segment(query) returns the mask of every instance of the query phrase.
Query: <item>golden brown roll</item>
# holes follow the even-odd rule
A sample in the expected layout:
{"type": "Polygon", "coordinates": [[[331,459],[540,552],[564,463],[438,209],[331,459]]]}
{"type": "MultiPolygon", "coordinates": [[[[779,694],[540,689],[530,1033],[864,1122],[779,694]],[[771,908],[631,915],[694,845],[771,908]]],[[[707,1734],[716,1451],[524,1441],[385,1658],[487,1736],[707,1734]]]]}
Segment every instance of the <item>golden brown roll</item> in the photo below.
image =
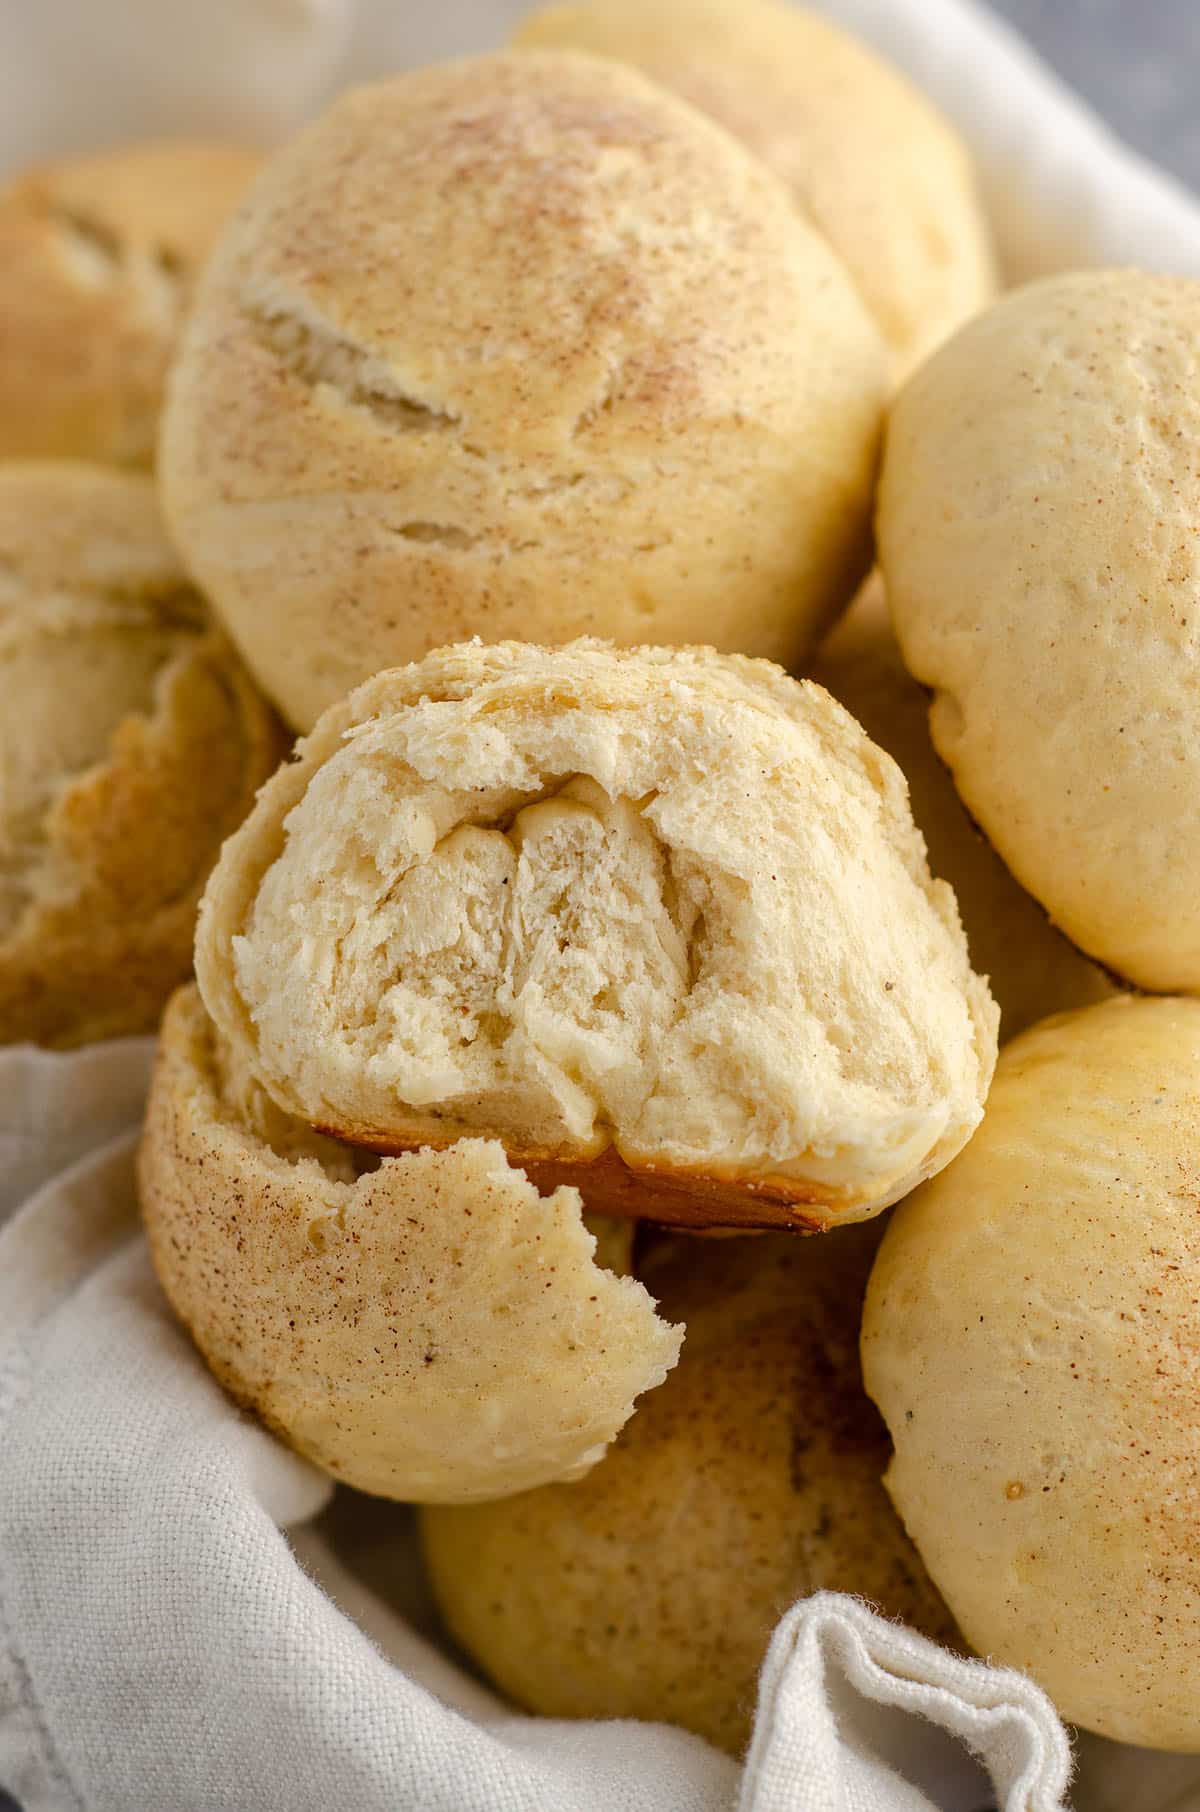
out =
{"type": "Polygon", "coordinates": [[[985,977],[1001,1011],[1000,1036],[1003,1041],[1050,1013],[1097,1002],[1115,992],[1115,983],[1054,928],[1043,908],[1019,886],[965,810],[929,736],[927,695],[907,672],[893,633],[881,579],[876,573],[823,644],[807,672],[854,714],[869,735],[897,761],[908,783],[913,816],[926,841],[931,869],[954,889],[974,968],[985,977]]]}
{"type": "Polygon", "coordinates": [[[1017,879],[1079,948],[1138,987],[1165,992],[1200,991],[1200,559],[1200,469],[1193,451],[1200,434],[1200,282],[1135,273],[1086,271],[1047,279],[1017,291],[961,331],[908,383],[892,413],[878,510],[879,557],[903,658],[915,677],[933,691],[930,732],[966,804],[1017,879]]]}
{"type": "Polygon", "coordinates": [[[226,218],[246,187],[258,159],[249,149],[218,143],[180,141],[139,144],[33,168],[0,189],[0,458],[62,456],[144,466],[153,460],[164,381],[196,275],[226,218]]]}
{"type": "Polygon", "coordinates": [[[977,1125],[994,1061],[997,1010],[969,962],[951,890],[931,879],[898,770],[827,693],[765,664],[697,649],[624,649],[582,641],[563,649],[468,643],[372,679],[325,715],[226,846],[207,890],[195,952],[199,987],[224,1039],[282,1109],[311,1125],[383,1152],[489,1136],[541,1183],[573,1182],[597,1211],[688,1222],[815,1227],[868,1217],[948,1161],[977,1125]]]}
{"type": "Polygon", "coordinates": [[[197,901],[223,837],[238,824],[286,747],[281,729],[186,581],[161,529],[151,483],[145,478],[65,461],[0,465],[0,970],[0,1039],[66,1046],[152,1028],[170,991],[190,972],[197,901]]]}
{"type": "Polygon", "coordinates": [[[856,1351],[859,1307],[878,1232],[867,1226],[812,1240],[667,1241],[651,1253],[640,1273],[667,1315],[687,1322],[682,1358],[664,1385],[645,1400],[602,1463],[581,1483],[550,1487],[494,1504],[425,1512],[424,1545],[435,1590],[452,1633],[507,1693],[531,1710],[555,1717],[630,1716],[676,1722],[735,1752],[748,1738],[758,1673],[774,1624],[794,1599],[823,1588],[854,1592],[939,1640],[955,1641],[954,1626],[888,1502],[880,1478],[888,1456],[887,1434],[862,1389],[856,1351]]]}
{"type": "Polygon", "coordinates": [[[542,1196],[496,1144],[474,1139],[381,1161],[334,1142],[280,1113],[216,1036],[194,987],[177,993],[164,1021],[140,1156],[140,1194],[154,1261],[165,1291],[221,1383],[295,1449],[344,1481],[381,1496],[452,1503],[500,1495],[587,1470],[631,1413],[636,1395],[659,1384],[677,1357],[683,1332],[655,1316],[653,1301],[638,1281],[600,1268],[573,1189],[542,1196]]]}
{"type": "Polygon", "coordinates": [[[970,1643],[980,1652],[1027,1671],[1046,1689],[1065,1718],[1120,1741],[1188,1751],[1200,1749],[1200,1559],[1195,1508],[1200,1490],[1197,1282],[1200,1260],[1200,1002],[1120,998],[1045,1021],[1009,1044],[1001,1054],[983,1125],[954,1164],[901,1205],[892,1219],[871,1278],[862,1330],[865,1384],[885,1416],[896,1450],[886,1480],[895,1505],[970,1643]]]}
{"type": "Polygon", "coordinates": [[[879,335],[835,256],[797,214],[782,184],[722,130],[631,69],[564,53],[508,53],[416,72],[346,95],[271,160],[208,269],[173,378],[161,458],[166,514],[182,553],[266,690],[299,729],[368,675],[474,634],[561,643],[591,633],[623,643],[697,641],[794,662],[851,595],[865,568],[886,359],[879,335]]]}
{"type": "Polygon", "coordinates": [[[802,215],[823,235],[843,263],[891,349],[898,378],[990,299],[996,285],[990,241],[966,147],[949,123],[903,76],[853,37],[816,13],[768,0],[570,0],[531,14],[515,36],[520,47],[582,50],[632,63],[721,123],[785,181],[802,215]]]}

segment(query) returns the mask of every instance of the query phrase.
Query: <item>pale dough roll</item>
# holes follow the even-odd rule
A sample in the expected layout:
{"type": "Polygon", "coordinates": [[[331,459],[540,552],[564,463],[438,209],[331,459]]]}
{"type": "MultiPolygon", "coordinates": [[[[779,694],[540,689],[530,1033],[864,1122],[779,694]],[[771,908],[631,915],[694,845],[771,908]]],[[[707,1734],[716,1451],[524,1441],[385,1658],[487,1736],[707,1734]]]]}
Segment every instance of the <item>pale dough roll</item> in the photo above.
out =
{"type": "Polygon", "coordinates": [[[974,968],[985,976],[1000,1009],[1000,1033],[1003,1041],[1050,1013],[1095,1002],[1114,993],[1114,982],[1055,930],[1043,908],[1022,889],[967,814],[929,736],[927,694],[907,673],[892,629],[883,586],[876,573],[809,664],[808,676],[826,686],[900,766],[908,783],[913,816],[927,843],[931,869],[954,889],[974,968]]]}
{"type": "Polygon", "coordinates": [[[1027,1671],[1048,1691],[1064,1718],[1120,1741],[1188,1751],[1200,1749],[1200,1550],[1195,1533],[1200,1489],[1200,1396],[1197,1389],[1197,1278],[1200,1274],[1200,1002],[1122,998],[1053,1018],[1023,1034],[1002,1052],[983,1124],[960,1159],[896,1210],[871,1277],[863,1328],[864,1379],[888,1424],[896,1451],[886,1479],[894,1502],[966,1636],[979,1652],[1027,1671]]]}
{"type": "Polygon", "coordinates": [[[161,528],[149,479],[62,460],[0,465],[0,1010],[0,1042],[27,1040],[60,1047],[152,1028],[170,991],[189,973],[198,898],[223,837],[238,824],[286,748],[283,732],[184,576],[161,528]]]}
{"type": "Polygon", "coordinates": [[[898,769],[826,693],[764,664],[702,650],[620,649],[585,641],[561,650],[469,643],[375,678],[327,713],[228,844],[207,892],[197,944],[197,979],[222,1033],[282,1108],[309,1123],[381,1151],[493,1135],[534,1175],[579,1181],[593,1207],[654,1218],[814,1227],[870,1215],[946,1162],[976,1126],[995,1056],[996,1007],[969,965],[951,890],[930,878],[898,769]]]}
{"type": "Polygon", "coordinates": [[[740,1751],[749,1735],[757,1676],[774,1624],[797,1598],[822,1589],[854,1592],[939,1640],[955,1642],[955,1627],[886,1497],[881,1480],[888,1455],[887,1433],[862,1389],[856,1351],[859,1310],[877,1231],[872,1226],[801,1243],[785,1237],[718,1242],[671,1241],[651,1252],[640,1273],[667,1315],[687,1321],[686,1341],[677,1370],[643,1404],[601,1464],[580,1484],[551,1487],[495,1504],[425,1512],[422,1532],[433,1583],[450,1630],[505,1691],[528,1709],[553,1717],[635,1717],[676,1722],[730,1750],[740,1751]]]}
{"type": "Polygon", "coordinates": [[[169,1298],[219,1380],[284,1440],[340,1479],[370,1493],[416,1501],[460,1502],[501,1495],[587,1470],[632,1412],[635,1397],[659,1384],[678,1356],[683,1331],[658,1318],[642,1285],[597,1267],[576,1192],[565,1188],[543,1198],[495,1144],[477,1140],[378,1161],[321,1137],[281,1114],[220,1047],[194,988],[178,992],[165,1017],[140,1157],[140,1194],[156,1268],[169,1298]]]}
{"type": "Polygon", "coordinates": [[[901,650],[914,677],[933,690],[930,732],[965,802],[1013,873],[1079,948],[1139,987],[1163,992],[1200,990],[1200,468],[1200,282],[1133,273],[1087,271],[1047,279],[1016,292],[960,332],[904,388],[891,417],[879,504],[878,551],[901,650]]]}
{"type": "Polygon", "coordinates": [[[0,456],[63,456],[146,466],[153,458],[165,376],[198,270],[256,166],[257,155],[239,146],[204,142],[139,143],[28,170],[0,190],[0,456]]]}
{"type": "Polygon", "coordinates": [[[346,95],[271,160],[209,267],[172,381],[161,458],[166,511],[177,542],[264,686],[298,728],[369,674],[473,634],[561,642],[592,632],[624,643],[705,641],[787,661],[801,656],[849,597],[864,569],[886,366],[881,340],[836,258],[796,214],[782,185],[720,129],[633,71],[592,58],[532,53],[495,56],[420,71],[346,95]]]}
{"type": "Polygon", "coordinates": [[[784,180],[803,216],[825,237],[846,268],[891,348],[896,376],[901,376],[992,297],[996,283],[990,239],[966,146],[933,105],[898,72],[856,39],[814,12],[772,0],[584,0],[536,11],[518,29],[517,45],[586,51],[632,63],[726,127],[784,180]]]}

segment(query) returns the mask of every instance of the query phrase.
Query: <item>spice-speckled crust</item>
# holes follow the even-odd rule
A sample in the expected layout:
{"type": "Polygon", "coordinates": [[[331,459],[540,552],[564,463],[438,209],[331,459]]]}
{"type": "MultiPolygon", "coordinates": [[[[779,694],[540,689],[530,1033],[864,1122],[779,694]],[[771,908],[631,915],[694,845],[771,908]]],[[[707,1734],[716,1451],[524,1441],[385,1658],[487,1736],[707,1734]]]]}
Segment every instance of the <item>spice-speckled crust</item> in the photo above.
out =
{"type": "Polygon", "coordinates": [[[731,1750],[741,1750],[749,1733],[757,1676],[775,1621],[794,1600],[820,1588],[854,1592],[938,1640],[955,1642],[955,1628],[888,1501],[880,1479],[890,1451],[885,1428],[862,1390],[856,1351],[859,1306],[878,1231],[870,1226],[811,1240],[664,1241],[640,1270],[665,1312],[688,1324],[683,1354],[674,1374],[642,1405],[601,1465],[580,1484],[557,1486],[488,1506],[426,1512],[422,1527],[432,1578],[450,1629],[505,1690],[527,1707],[551,1717],[631,1716],[676,1722],[731,1750]]]}
{"type": "Polygon", "coordinates": [[[95,466],[57,462],[12,462],[0,472],[0,1043],[28,1040],[59,1048],[152,1029],[170,992],[189,974],[198,899],[222,840],[240,822],[287,746],[282,729],[184,577],[162,533],[150,479],[95,466]]]}
{"type": "Polygon", "coordinates": [[[767,0],[570,0],[533,14],[517,32],[515,43],[533,48],[572,49],[621,59],[635,65],[724,126],[765,162],[787,185],[800,209],[837,253],[893,351],[896,374],[902,376],[992,297],[995,275],[989,235],[966,146],[924,95],[862,43],[817,13],[767,0]]]}
{"type": "Polygon", "coordinates": [[[1066,1719],[1120,1741],[1188,1751],[1200,1749],[1200,1209],[1200,1002],[1120,998],[1045,1021],[1002,1051],[983,1125],[960,1159],[896,1210],[871,1277],[863,1325],[863,1373],[895,1441],[888,1488],[934,1579],[978,1652],[1030,1672],[1066,1719]]]}
{"type": "Polygon", "coordinates": [[[996,1006],[970,967],[952,893],[930,877],[899,771],[826,692],[764,663],[693,648],[623,650],[589,640],[550,650],[520,643],[459,645],[370,680],[324,716],[228,843],[206,893],[196,945],[197,980],[222,1034],[281,1107],[312,1125],[381,1152],[493,1136],[541,1183],[573,1182],[597,1211],[705,1223],[811,1226],[869,1217],[950,1159],[977,1125],[995,1057],[996,1006]]]}
{"type": "Polygon", "coordinates": [[[968,325],[909,382],[891,414],[879,508],[879,555],[899,642],[908,668],[933,691],[930,730],[965,802],[1011,870],[1073,942],[1106,967],[1142,988],[1165,992],[1200,992],[1200,464],[1200,282],[1134,273],[1085,271],[1032,283],[968,325]]]}
{"type": "Polygon", "coordinates": [[[470,1139],[445,1152],[420,1151],[377,1164],[283,1116],[219,1051],[198,993],[189,986],[176,995],[165,1016],[140,1156],[140,1195],[154,1261],[165,1291],[217,1377],[236,1398],[306,1457],[359,1489],[404,1500],[454,1503],[501,1495],[586,1471],[630,1416],[636,1396],[659,1385],[678,1356],[683,1331],[660,1320],[640,1283],[598,1268],[574,1190],[543,1198],[494,1143],[470,1139]]]}
{"type": "Polygon", "coordinates": [[[152,463],[165,376],[198,270],[256,167],[256,154],[231,144],[168,142],[139,144],[28,170],[0,191],[0,458],[61,456],[143,466],[152,463]]]}
{"type": "Polygon", "coordinates": [[[1049,1014],[1097,1002],[1115,992],[1114,982],[1055,929],[1043,908],[1021,888],[967,813],[929,736],[927,695],[906,671],[891,625],[881,578],[875,573],[808,667],[808,676],[826,687],[858,719],[870,737],[894,758],[907,779],[914,818],[926,841],[931,871],[954,889],[974,968],[986,977],[1001,1014],[1000,1035],[1004,1041],[1049,1014]]]}
{"type": "Polygon", "coordinates": [[[299,728],[369,674],[474,634],[562,642],[590,632],[625,643],[698,640],[792,663],[809,648],[863,576],[886,369],[884,345],[837,259],[797,214],[782,184],[721,129],[637,73],[609,61],[552,53],[513,53],[420,71],[347,95],[271,160],[209,267],[172,377],[161,455],[166,512],[178,544],[265,688],[299,728]]]}

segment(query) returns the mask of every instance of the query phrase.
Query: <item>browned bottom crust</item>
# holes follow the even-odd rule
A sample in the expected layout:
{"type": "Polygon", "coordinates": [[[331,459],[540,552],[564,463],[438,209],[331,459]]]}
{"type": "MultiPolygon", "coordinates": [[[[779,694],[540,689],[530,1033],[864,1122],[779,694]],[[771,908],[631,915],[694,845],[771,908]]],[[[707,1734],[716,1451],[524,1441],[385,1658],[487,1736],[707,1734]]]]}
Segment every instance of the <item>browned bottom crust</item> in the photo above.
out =
{"type": "MultiPolygon", "coordinates": [[[[544,1195],[565,1184],[579,1189],[586,1211],[607,1216],[636,1219],[685,1228],[822,1232],[851,1205],[848,1194],[799,1177],[745,1177],[664,1166],[631,1166],[612,1145],[593,1158],[568,1158],[541,1148],[518,1147],[501,1138],[510,1164],[520,1168],[544,1195]]],[[[387,1140],[372,1130],[320,1124],[314,1129],[340,1143],[390,1156],[421,1149],[446,1149],[457,1141],[423,1134],[418,1140],[387,1140]]]]}

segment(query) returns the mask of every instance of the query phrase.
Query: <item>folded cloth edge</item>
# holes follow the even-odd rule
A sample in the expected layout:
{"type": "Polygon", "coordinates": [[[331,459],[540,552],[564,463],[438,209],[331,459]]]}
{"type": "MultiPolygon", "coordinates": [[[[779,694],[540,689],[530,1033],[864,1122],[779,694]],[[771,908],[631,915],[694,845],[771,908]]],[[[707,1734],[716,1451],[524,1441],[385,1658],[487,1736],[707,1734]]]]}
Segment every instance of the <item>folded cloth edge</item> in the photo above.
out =
{"type": "Polygon", "coordinates": [[[915,1713],[956,1736],[987,1768],[1005,1812],[1059,1812],[1072,1774],[1072,1755],[1065,1731],[1047,1695],[1022,1673],[952,1654],[907,1627],[886,1620],[859,1599],[822,1591],[792,1607],[777,1626],[760,1674],[758,1712],[746,1759],[740,1812],[763,1812],[776,1803],[780,1783],[775,1780],[779,1734],[794,1713],[787,1702],[798,1657],[810,1673],[836,1664],[855,1691],[871,1701],[915,1713]]]}

